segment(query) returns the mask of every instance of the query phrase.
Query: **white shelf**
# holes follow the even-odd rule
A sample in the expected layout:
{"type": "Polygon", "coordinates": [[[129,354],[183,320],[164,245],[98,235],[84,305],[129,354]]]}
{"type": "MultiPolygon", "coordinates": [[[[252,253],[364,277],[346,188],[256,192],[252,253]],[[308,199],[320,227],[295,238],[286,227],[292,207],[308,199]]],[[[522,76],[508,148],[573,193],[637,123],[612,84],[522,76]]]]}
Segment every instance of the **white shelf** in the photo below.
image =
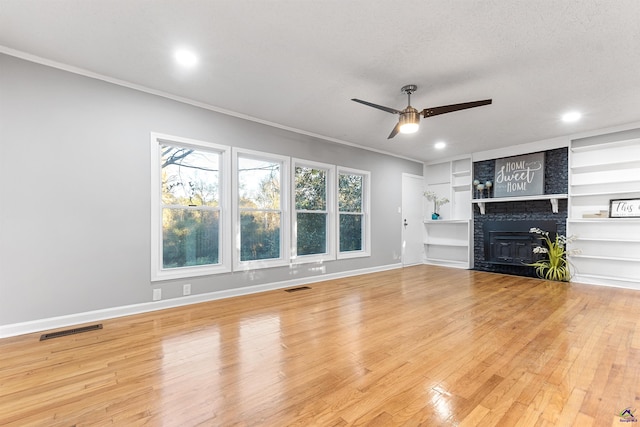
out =
{"type": "Polygon", "coordinates": [[[446,219],[442,220],[425,220],[424,223],[427,224],[458,224],[467,223],[471,220],[463,219],[465,220],[449,220],[446,219]]]}
{"type": "Polygon", "coordinates": [[[640,189],[636,190],[628,190],[614,191],[610,191],[583,193],[572,193],[571,197],[583,197],[606,196],[610,196],[623,195],[640,193],[640,189]]]}
{"type": "Polygon", "coordinates": [[[426,261],[427,264],[435,265],[444,266],[463,269],[469,269],[468,263],[466,262],[455,261],[448,259],[427,258],[426,261]]]}
{"type": "Polygon", "coordinates": [[[600,143],[587,145],[572,146],[571,151],[575,153],[591,151],[599,151],[606,150],[619,147],[634,146],[639,144],[639,139],[635,138],[633,139],[623,140],[604,143],[600,143]]]}
{"type": "Polygon", "coordinates": [[[424,244],[427,246],[442,246],[463,247],[468,247],[468,242],[442,242],[444,243],[436,242],[425,242],[424,244]]]}
{"type": "MultiPolygon", "coordinates": [[[[633,180],[627,179],[617,179],[615,180],[609,180],[605,183],[601,183],[607,185],[611,184],[615,185],[616,184],[640,184],[640,180],[634,179],[633,180]]],[[[572,184],[571,186],[572,188],[579,187],[587,187],[595,185],[594,183],[585,183],[581,184],[572,184]]],[[[614,189],[609,191],[601,194],[606,194],[608,193],[615,194],[616,192],[614,189]]],[[[636,192],[640,192],[640,187],[634,191],[636,192]]]]}
{"type": "Polygon", "coordinates": [[[455,176],[462,176],[469,175],[471,174],[471,170],[464,170],[462,171],[456,171],[452,172],[452,175],[455,176]]]}
{"type": "Polygon", "coordinates": [[[575,254],[577,255],[572,255],[569,257],[574,258],[580,258],[593,259],[613,261],[630,262],[635,262],[640,263],[640,258],[626,258],[613,256],[609,256],[591,255],[575,254]]]}
{"type": "Polygon", "coordinates": [[[471,191],[471,184],[469,183],[466,184],[454,185],[453,184],[452,189],[455,191],[471,191]]]}
{"type": "Polygon", "coordinates": [[[568,223],[627,223],[640,223],[640,218],[578,218],[574,219],[567,219],[568,223]]]}
{"type": "Polygon", "coordinates": [[[472,199],[472,203],[478,205],[481,214],[484,215],[485,213],[485,207],[486,203],[509,202],[525,201],[542,200],[549,200],[551,204],[553,214],[554,213],[558,213],[558,200],[568,198],[568,194],[547,194],[543,195],[524,196],[508,197],[491,198],[477,199],[472,199]]]}
{"type": "Polygon", "coordinates": [[[625,239],[611,238],[589,237],[576,237],[575,236],[574,241],[584,241],[589,242],[587,241],[600,242],[605,242],[626,243],[640,243],[640,240],[634,239],[625,239]]]}
{"type": "Polygon", "coordinates": [[[624,160],[612,162],[591,164],[589,164],[572,166],[571,169],[573,173],[586,173],[604,171],[614,170],[621,169],[632,169],[640,167],[640,160],[624,160]]]}

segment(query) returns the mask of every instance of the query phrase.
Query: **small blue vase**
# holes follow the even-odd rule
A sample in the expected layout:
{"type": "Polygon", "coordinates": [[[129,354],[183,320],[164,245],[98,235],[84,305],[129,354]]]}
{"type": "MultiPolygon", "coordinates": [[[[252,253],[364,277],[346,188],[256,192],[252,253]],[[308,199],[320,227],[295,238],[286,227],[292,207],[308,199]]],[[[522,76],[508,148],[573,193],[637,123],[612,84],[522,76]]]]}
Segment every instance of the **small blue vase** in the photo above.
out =
{"type": "Polygon", "coordinates": [[[440,217],[441,216],[437,213],[432,213],[432,220],[438,220],[440,217]]]}

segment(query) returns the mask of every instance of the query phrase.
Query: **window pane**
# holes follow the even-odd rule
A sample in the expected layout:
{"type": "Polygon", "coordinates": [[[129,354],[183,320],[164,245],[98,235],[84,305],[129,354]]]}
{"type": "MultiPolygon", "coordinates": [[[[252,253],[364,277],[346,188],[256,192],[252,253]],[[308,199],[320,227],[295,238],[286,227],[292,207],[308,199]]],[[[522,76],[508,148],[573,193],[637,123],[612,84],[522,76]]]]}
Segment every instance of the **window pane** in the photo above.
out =
{"type": "Polygon", "coordinates": [[[362,212],[362,202],[363,180],[363,175],[343,174],[339,174],[339,192],[338,203],[339,211],[344,212],[362,212]]]}
{"type": "Polygon", "coordinates": [[[295,208],[302,210],[326,210],[326,180],[327,170],[315,169],[307,167],[295,167],[295,181],[296,185],[295,194],[295,208]]]}
{"type": "Polygon", "coordinates": [[[297,255],[322,254],[326,253],[326,243],[327,215],[323,213],[297,213],[297,255]]]}
{"type": "Polygon", "coordinates": [[[340,214],[340,252],[351,251],[358,251],[362,250],[362,215],[345,214],[340,214]]]}
{"type": "Polygon", "coordinates": [[[173,268],[189,266],[219,264],[219,211],[212,211],[185,209],[176,209],[164,208],[163,213],[163,268],[173,268]]]}
{"type": "Polygon", "coordinates": [[[280,209],[280,163],[239,157],[238,160],[238,180],[239,204],[240,208],[269,209],[280,209]]]}
{"type": "Polygon", "coordinates": [[[241,223],[240,231],[241,245],[241,261],[245,261],[269,259],[275,259],[280,258],[280,228],[281,220],[279,212],[251,211],[253,212],[242,212],[240,217],[241,223]]]}
{"type": "Polygon", "coordinates": [[[192,205],[219,206],[219,166],[220,154],[188,148],[164,145],[160,145],[161,155],[162,183],[162,201],[164,205],[192,205]]]}

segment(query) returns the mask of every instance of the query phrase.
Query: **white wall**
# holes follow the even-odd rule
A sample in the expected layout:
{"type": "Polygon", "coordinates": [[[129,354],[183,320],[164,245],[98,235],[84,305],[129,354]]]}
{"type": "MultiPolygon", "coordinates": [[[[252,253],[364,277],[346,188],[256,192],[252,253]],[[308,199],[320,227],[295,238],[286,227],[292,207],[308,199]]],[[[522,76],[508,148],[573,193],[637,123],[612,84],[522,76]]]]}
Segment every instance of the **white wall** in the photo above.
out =
{"type": "Polygon", "coordinates": [[[0,145],[0,326],[151,302],[153,287],[162,287],[163,299],[181,296],[182,281],[150,282],[150,182],[149,135],[152,131],[372,171],[372,257],[328,262],[319,270],[317,265],[305,265],[292,268],[276,268],[188,279],[194,295],[303,278],[314,278],[323,272],[329,275],[397,265],[401,251],[401,225],[397,209],[401,204],[401,173],[422,174],[422,164],[310,137],[221,114],[157,96],[0,54],[0,145]]]}

